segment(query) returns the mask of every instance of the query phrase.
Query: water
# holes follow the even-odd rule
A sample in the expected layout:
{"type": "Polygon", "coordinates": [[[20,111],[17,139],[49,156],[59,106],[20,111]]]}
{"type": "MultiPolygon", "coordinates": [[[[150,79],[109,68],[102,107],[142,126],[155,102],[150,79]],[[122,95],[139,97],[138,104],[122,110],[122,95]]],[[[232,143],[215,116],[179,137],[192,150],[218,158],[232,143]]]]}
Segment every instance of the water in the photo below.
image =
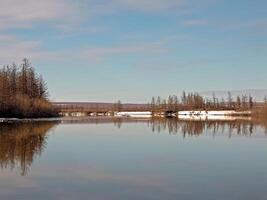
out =
{"type": "Polygon", "coordinates": [[[0,126],[0,199],[38,200],[57,199],[71,200],[78,199],[111,199],[115,200],[148,199],[189,200],[193,199],[218,200],[229,200],[244,199],[263,200],[267,199],[267,139],[265,126],[247,120],[225,121],[178,121],[174,119],[149,120],[111,119],[84,119],[82,120],[65,120],[60,123],[51,122],[19,123],[0,126]]]}

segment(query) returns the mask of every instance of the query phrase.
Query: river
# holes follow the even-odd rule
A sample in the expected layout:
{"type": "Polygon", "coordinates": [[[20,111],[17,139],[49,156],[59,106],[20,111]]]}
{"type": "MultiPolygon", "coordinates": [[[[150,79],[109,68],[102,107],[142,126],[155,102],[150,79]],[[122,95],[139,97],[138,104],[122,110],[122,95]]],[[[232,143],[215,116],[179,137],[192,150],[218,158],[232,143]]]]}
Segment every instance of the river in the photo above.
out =
{"type": "Polygon", "coordinates": [[[75,118],[66,120],[52,121],[21,122],[0,125],[0,200],[39,200],[56,199],[73,200],[80,199],[145,200],[160,200],[164,199],[173,200],[181,199],[186,200],[196,199],[215,200],[229,200],[246,199],[263,200],[267,198],[267,141],[266,126],[248,120],[194,121],[171,119],[151,119],[85,118],[79,119],[75,118]]]}

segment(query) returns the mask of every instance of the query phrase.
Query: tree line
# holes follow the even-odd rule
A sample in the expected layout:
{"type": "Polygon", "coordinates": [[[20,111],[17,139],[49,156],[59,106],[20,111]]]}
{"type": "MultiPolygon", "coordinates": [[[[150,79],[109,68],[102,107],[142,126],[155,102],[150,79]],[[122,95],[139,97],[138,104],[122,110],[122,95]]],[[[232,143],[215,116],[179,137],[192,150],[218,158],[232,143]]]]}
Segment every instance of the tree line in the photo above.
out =
{"type": "Polygon", "coordinates": [[[152,97],[150,104],[150,110],[153,112],[159,112],[170,111],[175,112],[183,110],[239,110],[251,110],[254,106],[254,101],[252,96],[242,95],[243,96],[238,96],[234,99],[230,91],[228,95],[227,99],[222,98],[218,99],[213,92],[212,98],[206,98],[202,96],[198,93],[188,93],[184,92],[180,98],[175,95],[171,95],[166,99],[162,98],[159,96],[156,98],[152,97]]]}
{"type": "Polygon", "coordinates": [[[56,111],[51,103],[48,99],[48,90],[45,82],[41,75],[38,75],[35,70],[27,59],[23,59],[22,64],[18,65],[14,63],[11,65],[3,66],[0,70],[0,117],[17,117],[21,118],[28,117],[48,117],[56,115],[56,111]]]}

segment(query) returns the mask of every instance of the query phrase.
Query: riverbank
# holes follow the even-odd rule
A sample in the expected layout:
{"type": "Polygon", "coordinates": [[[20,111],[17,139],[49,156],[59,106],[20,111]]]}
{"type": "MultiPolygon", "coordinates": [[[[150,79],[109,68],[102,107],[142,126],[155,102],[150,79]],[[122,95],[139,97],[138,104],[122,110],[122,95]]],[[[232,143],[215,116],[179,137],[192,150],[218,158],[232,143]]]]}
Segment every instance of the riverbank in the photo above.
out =
{"type": "Polygon", "coordinates": [[[0,118],[0,123],[10,123],[23,122],[27,123],[25,122],[34,122],[49,121],[59,121],[62,119],[60,118],[27,118],[23,119],[17,118],[0,118]]]}
{"type": "Polygon", "coordinates": [[[188,110],[188,111],[168,112],[169,111],[165,112],[154,113],[149,111],[139,112],[118,112],[114,114],[114,116],[121,117],[132,117],[136,118],[141,117],[143,118],[156,116],[159,117],[178,117],[178,118],[182,117],[182,118],[186,117],[190,118],[191,117],[215,117],[222,116],[220,117],[227,116],[251,116],[253,112],[249,111],[244,111],[224,110],[216,110],[212,111],[198,110],[188,110]]]}
{"type": "Polygon", "coordinates": [[[197,110],[199,111],[188,110],[190,111],[168,112],[154,113],[149,111],[137,112],[116,112],[111,115],[100,115],[92,116],[82,115],[82,113],[76,113],[72,116],[66,116],[46,118],[0,118],[0,123],[14,123],[18,122],[53,121],[66,121],[73,120],[77,121],[85,119],[98,119],[102,118],[107,119],[143,119],[160,118],[164,118],[168,117],[175,118],[181,120],[194,120],[198,121],[215,120],[220,120],[224,121],[226,120],[247,119],[251,119],[255,117],[254,112],[248,111],[236,111],[232,110],[216,111],[205,111],[197,110]]]}

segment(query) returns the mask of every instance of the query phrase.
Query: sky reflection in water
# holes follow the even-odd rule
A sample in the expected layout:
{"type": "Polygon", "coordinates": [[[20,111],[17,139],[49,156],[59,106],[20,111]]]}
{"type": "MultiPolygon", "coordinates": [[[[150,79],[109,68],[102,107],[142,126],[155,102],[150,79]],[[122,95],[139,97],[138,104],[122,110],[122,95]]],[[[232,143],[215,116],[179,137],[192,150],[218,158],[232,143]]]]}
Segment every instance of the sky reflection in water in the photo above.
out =
{"type": "Polygon", "coordinates": [[[123,119],[118,120],[110,119],[87,119],[80,121],[64,121],[61,125],[53,122],[43,122],[2,126],[0,128],[0,162],[1,166],[0,177],[0,199],[18,199],[22,200],[39,199],[189,199],[265,199],[267,195],[266,189],[267,183],[267,163],[266,130],[263,125],[246,120],[202,122],[186,121],[178,121],[174,119],[137,120],[123,119]]]}

